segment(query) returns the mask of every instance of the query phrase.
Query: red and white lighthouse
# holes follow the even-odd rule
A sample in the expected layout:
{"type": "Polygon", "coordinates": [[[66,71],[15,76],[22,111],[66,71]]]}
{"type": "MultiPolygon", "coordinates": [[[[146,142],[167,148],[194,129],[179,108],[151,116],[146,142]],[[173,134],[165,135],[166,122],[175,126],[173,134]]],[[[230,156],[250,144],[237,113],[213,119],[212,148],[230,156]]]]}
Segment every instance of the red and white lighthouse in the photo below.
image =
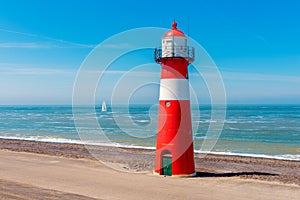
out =
{"type": "Polygon", "coordinates": [[[172,29],[165,33],[165,34],[162,38],[162,48],[155,48],[155,61],[161,65],[161,75],[159,100],[158,123],[158,128],[156,144],[156,155],[154,172],[161,175],[178,176],[195,176],[195,171],[192,130],[190,100],[188,76],[188,64],[194,61],[194,48],[187,46],[187,38],[182,31],[177,29],[177,23],[174,21],[172,25],[172,29]]]}

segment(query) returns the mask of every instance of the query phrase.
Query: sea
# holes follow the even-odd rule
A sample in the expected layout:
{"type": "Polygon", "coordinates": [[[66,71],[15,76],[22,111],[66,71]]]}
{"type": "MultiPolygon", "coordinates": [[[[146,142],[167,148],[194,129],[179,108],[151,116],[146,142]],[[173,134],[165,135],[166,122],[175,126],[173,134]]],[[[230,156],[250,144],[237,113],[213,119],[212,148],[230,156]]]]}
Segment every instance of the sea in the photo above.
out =
{"type": "MultiPolygon", "coordinates": [[[[0,138],[39,141],[61,143],[69,143],[139,148],[144,149],[155,149],[156,142],[157,122],[157,107],[150,105],[113,106],[113,108],[107,105],[107,112],[101,112],[101,105],[91,108],[90,107],[54,106],[0,106],[0,138]]],[[[216,123],[212,119],[212,107],[208,105],[201,105],[202,106],[192,108],[192,117],[194,146],[195,152],[216,154],[223,155],[233,155],[279,159],[300,161],[300,105],[227,105],[222,130],[215,130],[219,133],[212,136],[209,130],[212,123],[216,123]],[[203,148],[203,144],[213,137],[213,141],[209,143],[211,148],[207,149],[203,148]]]]}

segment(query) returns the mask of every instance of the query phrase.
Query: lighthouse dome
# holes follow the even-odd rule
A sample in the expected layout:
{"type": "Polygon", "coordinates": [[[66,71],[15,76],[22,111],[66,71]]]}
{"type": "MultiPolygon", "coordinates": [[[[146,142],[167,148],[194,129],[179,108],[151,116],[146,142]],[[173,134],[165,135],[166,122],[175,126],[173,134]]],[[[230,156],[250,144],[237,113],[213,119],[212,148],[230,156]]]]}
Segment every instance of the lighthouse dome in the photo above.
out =
{"type": "Polygon", "coordinates": [[[165,33],[165,34],[162,38],[162,57],[181,57],[186,58],[187,56],[188,51],[187,46],[187,38],[182,31],[178,30],[177,27],[177,23],[174,21],[172,25],[172,29],[165,33]]]}
{"type": "Polygon", "coordinates": [[[156,48],[154,52],[155,57],[155,61],[161,64],[163,60],[166,60],[170,58],[182,58],[187,59],[191,64],[194,60],[194,48],[188,46],[188,39],[182,31],[177,29],[177,23],[174,21],[172,25],[172,29],[168,31],[163,35],[162,39],[161,48],[156,48]]]}
{"type": "Polygon", "coordinates": [[[177,23],[174,21],[172,25],[172,29],[165,33],[163,37],[163,38],[170,37],[175,37],[173,36],[178,37],[186,37],[184,33],[180,30],[177,29],[177,23]]]}

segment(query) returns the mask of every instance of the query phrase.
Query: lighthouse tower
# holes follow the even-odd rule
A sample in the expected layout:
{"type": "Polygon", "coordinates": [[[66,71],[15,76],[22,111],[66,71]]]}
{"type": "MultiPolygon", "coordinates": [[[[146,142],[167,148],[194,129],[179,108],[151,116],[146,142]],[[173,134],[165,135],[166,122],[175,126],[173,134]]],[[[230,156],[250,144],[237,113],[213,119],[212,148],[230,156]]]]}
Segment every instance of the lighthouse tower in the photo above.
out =
{"type": "Polygon", "coordinates": [[[172,25],[172,29],[165,33],[165,34],[162,38],[162,48],[156,48],[154,53],[155,61],[161,65],[161,75],[159,100],[158,123],[158,128],[156,146],[156,150],[155,167],[154,172],[161,175],[178,176],[195,176],[195,171],[192,130],[189,89],[188,74],[188,65],[194,61],[194,48],[187,46],[187,38],[182,31],[177,29],[177,23],[174,21],[172,25]]]}

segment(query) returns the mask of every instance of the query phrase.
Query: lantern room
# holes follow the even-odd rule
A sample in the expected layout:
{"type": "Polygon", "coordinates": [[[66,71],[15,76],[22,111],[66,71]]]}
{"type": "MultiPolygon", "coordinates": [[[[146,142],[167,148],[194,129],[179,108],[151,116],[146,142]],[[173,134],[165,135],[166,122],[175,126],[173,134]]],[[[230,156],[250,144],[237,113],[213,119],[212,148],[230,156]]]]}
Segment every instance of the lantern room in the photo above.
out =
{"type": "Polygon", "coordinates": [[[173,22],[172,27],[172,29],[170,30],[163,36],[162,41],[162,57],[187,57],[187,38],[182,31],[178,30],[177,27],[177,23],[175,22],[173,22]]]}
{"type": "Polygon", "coordinates": [[[194,48],[188,46],[188,39],[185,35],[181,30],[177,29],[177,23],[174,21],[172,25],[172,29],[168,31],[163,35],[161,48],[156,48],[154,54],[155,59],[157,63],[161,63],[163,59],[174,58],[186,58],[191,64],[194,60],[194,48]]]}

